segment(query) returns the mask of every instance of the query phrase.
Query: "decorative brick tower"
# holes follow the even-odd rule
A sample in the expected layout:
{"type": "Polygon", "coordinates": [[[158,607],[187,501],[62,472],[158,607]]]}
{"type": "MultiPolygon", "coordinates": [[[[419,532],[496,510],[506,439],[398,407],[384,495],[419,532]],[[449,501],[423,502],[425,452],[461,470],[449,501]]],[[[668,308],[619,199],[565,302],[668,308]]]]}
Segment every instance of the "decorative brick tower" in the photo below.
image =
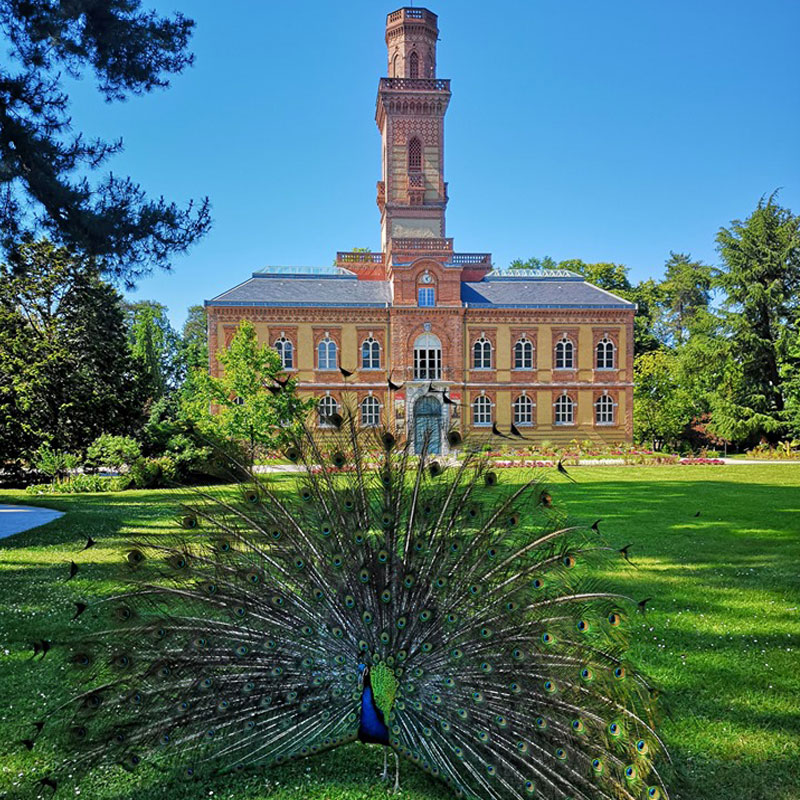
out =
{"type": "Polygon", "coordinates": [[[382,135],[382,179],[378,184],[377,202],[381,212],[382,249],[389,253],[392,239],[445,239],[445,210],[447,202],[447,185],[444,181],[443,140],[444,117],[450,98],[449,80],[436,79],[436,47],[438,36],[437,16],[424,8],[403,8],[387,15],[386,38],[388,53],[388,77],[380,79],[375,120],[382,135]]]}

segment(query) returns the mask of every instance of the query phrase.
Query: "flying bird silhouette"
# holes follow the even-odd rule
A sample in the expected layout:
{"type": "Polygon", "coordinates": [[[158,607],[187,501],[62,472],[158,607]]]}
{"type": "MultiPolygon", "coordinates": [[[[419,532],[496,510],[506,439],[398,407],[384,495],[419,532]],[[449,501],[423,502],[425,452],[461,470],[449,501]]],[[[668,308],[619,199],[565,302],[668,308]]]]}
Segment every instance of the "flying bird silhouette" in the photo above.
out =
{"type": "Polygon", "coordinates": [[[403,386],[403,384],[398,384],[394,383],[391,379],[391,373],[387,378],[387,384],[389,389],[393,391],[399,391],[403,386]]]}
{"type": "Polygon", "coordinates": [[[493,423],[492,428],[492,434],[501,438],[505,438],[506,439],[511,438],[506,434],[502,433],[499,429],[496,423],[493,423]]]}
{"type": "Polygon", "coordinates": [[[519,430],[516,425],[512,422],[510,425],[510,433],[517,438],[526,439],[526,438],[519,430]]]}
{"type": "Polygon", "coordinates": [[[566,469],[563,464],[563,460],[559,460],[557,464],[557,471],[561,474],[568,478],[568,479],[574,483],[576,483],[575,479],[571,477],[566,469]]]}

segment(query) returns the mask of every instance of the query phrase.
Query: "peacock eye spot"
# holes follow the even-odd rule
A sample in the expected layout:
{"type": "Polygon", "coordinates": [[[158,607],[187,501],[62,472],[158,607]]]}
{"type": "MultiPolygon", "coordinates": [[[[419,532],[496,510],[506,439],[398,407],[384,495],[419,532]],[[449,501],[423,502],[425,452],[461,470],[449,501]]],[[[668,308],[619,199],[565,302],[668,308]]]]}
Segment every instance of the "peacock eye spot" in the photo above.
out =
{"type": "Polygon", "coordinates": [[[608,621],[610,625],[615,627],[619,625],[621,621],[621,616],[613,611],[608,617],[608,621]]]}
{"type": "Polygon", "coordinates": [[[648,745],[646,741],[641,738],[636,744],[636,748],[638,752],[643,754],[648,752],[648,745]]]}

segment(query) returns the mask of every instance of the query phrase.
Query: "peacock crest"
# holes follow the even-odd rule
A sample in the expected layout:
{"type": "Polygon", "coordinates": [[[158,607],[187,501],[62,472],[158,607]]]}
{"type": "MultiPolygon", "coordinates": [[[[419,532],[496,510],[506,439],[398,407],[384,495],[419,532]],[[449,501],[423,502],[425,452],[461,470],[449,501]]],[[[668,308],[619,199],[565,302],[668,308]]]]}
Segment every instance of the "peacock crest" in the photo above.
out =
{"type": "Polygon", "coordinates": [[[152,762],[182,780],[309,756],[359,739],[384,745],[446,783],[457,797],[503,800],[514,798],[658,798],[667,796],[655,759],[665,753],[654,728],[653,689],[626,661],[625,620],[635,604],[588,581],[585,566],[618,557],[594,530],[571,525],[538,476],[508,486],[491,470],[482,454],[467,449],[451,463],[414,455],[408,444],[387,430],[361,430],[348,413],[323,435],[301,428],[285,455],[302,468],[295,481],[250,477],[236,493],[193,491],[170,533],[138,539],[123,554],[126,591],[91,602],[83,636],[62,648],[79,690],[46,720],[44,728],[61,736],[70,756],[68,773],[78,776],[100,764],[116,763],[131,771],[152,762]]]}

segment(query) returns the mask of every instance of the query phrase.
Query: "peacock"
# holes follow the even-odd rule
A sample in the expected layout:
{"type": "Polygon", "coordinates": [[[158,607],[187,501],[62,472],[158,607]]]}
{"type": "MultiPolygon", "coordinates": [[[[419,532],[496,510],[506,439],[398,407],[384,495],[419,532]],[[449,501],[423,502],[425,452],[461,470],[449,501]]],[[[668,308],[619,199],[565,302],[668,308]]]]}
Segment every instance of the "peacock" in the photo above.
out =
{"type": "Polygon", "coordinates": [[[455,428],[446,437],[457,457],[418,456],[403,435],[386,427],[362,430],[354,413],[330,416],[326,431],[307,424],[289,433],[285,456],[298,467],[292,484],[244,471],[234,490],[194,489],[188,493],[170,532],[136,538],[120,556],[124,590],[75,604],[84,632],[49,649],[61,651],[74,687],[68,700],[36,722],[36,736],[55,736],[67,755],[63,768],[41,780],[42,796],[104,764],[134,771],[150,763],[168,780],[199,781],[205,776],[302,759],[356,741],[383,747],[385,781],[390,753],[394,755],[396,792],[401,757],[445,783],[456,797],[492,800],[527,798],[667,798],[661,765],[669,761],[656,729],[656,690],[626,662],[626,621],[638,610],[628,597],[604,590],[587,576],[587,566],[621,558],[593,526],[572,525],[539,473],[521,483],[502,480],[480,447],[470,447],[455,428]]]}

